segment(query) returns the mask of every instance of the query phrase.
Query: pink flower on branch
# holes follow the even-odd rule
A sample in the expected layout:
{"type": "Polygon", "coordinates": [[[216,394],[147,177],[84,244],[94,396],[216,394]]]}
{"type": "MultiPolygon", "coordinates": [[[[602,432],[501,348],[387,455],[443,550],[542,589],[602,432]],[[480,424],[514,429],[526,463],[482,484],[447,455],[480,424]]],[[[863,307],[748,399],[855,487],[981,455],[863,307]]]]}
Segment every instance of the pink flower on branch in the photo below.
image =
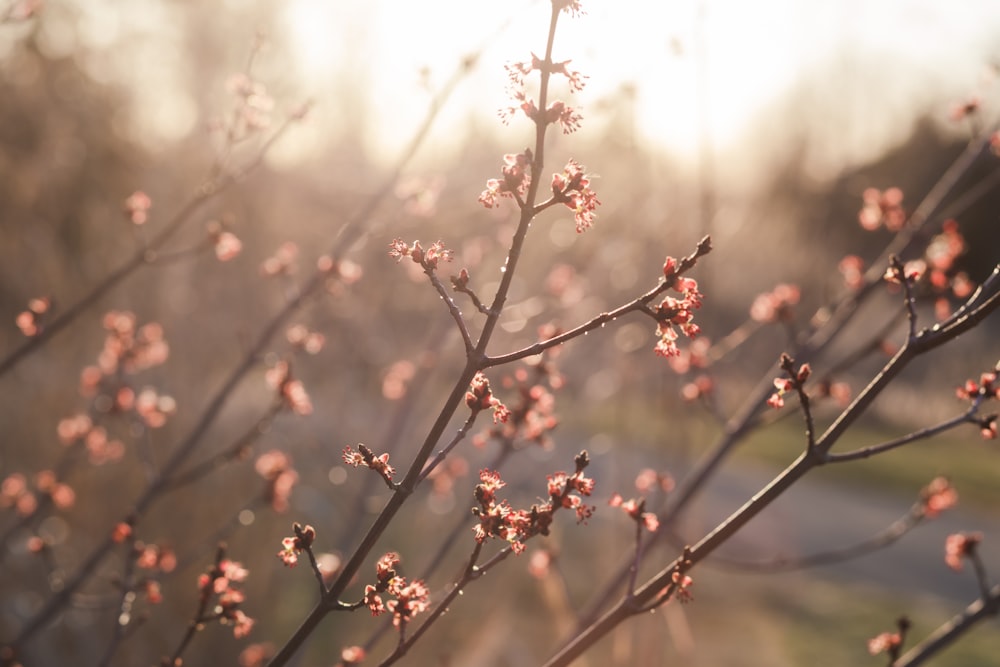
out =
{"type": "Polygon", "coordinates": [[[278,398],[282,401],[286,408],[299,415],[307,415],[312,413],[313,406],[302,382],[293,377],[291,366],[287,361],[281,360],[265,373],[265,379],[268,385],[277,391],[278,398]]]}
{"type": "Polygon", "coordinates": [[[18,314],[16,318],[16,324],[18,328],[25,337],[32,337],[38,335],[42,331],[44,318],[51,308],[51,300],[45,296],[41,298],[34,298],[29,300],[27,309],[18,314]]]}
{"type": "Polygon", "coordinates": [[[596,213],[596,209],[601,203],[590,186],[590,177],[584,172],[585,168],[574,160],[570,159],[567,163],[562,173],[553,174],[551,186],[554,200],[562,203],[573,211],[577,233],[581,233],[592,226],[596,213]]]}
{"type": "Polygon", "coordinates": [[[863,228],[869,231],[877,230],[883,223],[887,230],[894,232],[899,231],[906,222],[907,214],[903,207],[903,191],[896,187],[891,187],[884,191],[880,191],[874,188],[867,188],[863,193],[863,206],[858,215],[859,222],[863,228]]]}
{"type": "Polygon", "coordinates": [[[297,261],[299,253],[299,247],[293,242],[289,241],[282,244],[276,251],[274,255],[266,259],[260,266],[260,272],[263,277],[273,277],[281,275],[290,275],[296,272],[297,268],[297,261]]]}
{"type": "Polygon", "coordinates": [[[811,366],[807,363],[802,364],[796,372],[794,368],[794,361],[786,354],[782,354],[780,365],[789,377],[779,377],[774,379],[773,383],[777,391],[768,398],[767,405],[776,409],[784,406],[784,395],[793,391],[800,391],[800,397],[804,404],[807,398],[803,386],[811,374],[811,366]]]}
{"type": "Polygon", "coordinates": [[[583,474],[590,458],[584,450],[575,459],[577,470],[571,475],[561,471],[547,477],[548,502],[534,504],[528,509],[514,510],[506,500],[497,501],[496,492],[505,485],[498,473],[484,469],[480,474],[481,483],[475,488],[475,497],[480,506],[473,509],[473,513],[480,518],[474,529],[476,542],[482,543],[489,537],[494,537],[508,542],[513,553],[520,554],[526,549],[525,542],[535,535],[548,535],[555,512],[561,509],[573,509],[579,523],[585,522],[593,515],[594,507],[584,503],[582,497],[591,495],[595,482],[583,474]]]}
{"type": "Polygon", "coordinates": [[[945,545],[945,561],[949,568],[960,573],[963,569],[963,562],[965,558],[974,557],[976,549],[983,539],[983,534],[979,532],[973,533],[958,533],[950,535],[946,538],[945,545]]]}
{"type": "Polygon", "coordinates": [[[303,551],[311,548],[316,536],[316,530],[310,525],[302,526],[296,522],[293,526],[294,536],[282,538],[282,549],[277,555],[282,560],[283,564],[289,567],[294,567],[297,563],[299,554],[303,551]]]}
{"type": "Polygon", "coordinates": [[[390,488],[394,488],[392,477],[395,473],[395,469],[388,463],[389,459],[389,453],[384,453],[377,457],[366,445],[359,443],[356,451],[349,446],[345,447],[342,454],[342,458],[345,463],[357,467],[367,467],[378,473],[390,488]]]}
{"type": "Polygon", "coordinates": [[[800,301],[800,291],[797,286],[788,284],[779,284],[771,292],[758,295],[751,306],[750,313],[752,319],[759,322],[787,322],[792,321],[794,314],[792,307],[800,301]]]}
{"type": "Polygon", "coordinates": [[[699,309],[703,303],[703,296],[696,281],[683,275],[687,271],[694,267],[700,257],[712,250],[710,237],[706,236],[701,240],[693,253],[679,260],[671,256],[665,258],[663,269],[664,278],[660,286],[654,294],[666,289],[672,289],[680,293],[681,299],[667,295],[657,308],[646,308],[645,312],[657,321],[657,343],[653,351],[659,356],[670,359],[680,356],[681,352],[676,342],[679,337],[677,329],[690,339],[700,334],[700,327],[693,322],[693,311],[699,309]]]}
{"type": "Polygon", "coordinates": [[[554,7],[563,11],[571,16],[576,17],[586,14],[585,10],[582,8],[583,0],[552,0],[553,6],[554,7]]]}
{"type": "Polygon", "coordinates": [[[421,265],[424,269],[429,271],[437,268],[439,261],[443,260],[448,262],[452,261],[454,253],[445,247],[442,241],[435,242],[425,251],[418,240],[408,246],[402,239],[396,238],[390,244],[390,249],[388,254],[399,262],[404,257],[410,257],[413,262],[421,265]]]}
{"type": "Polygon", "coordinates": [[[868,641],[867,646],[869,653],[874,656],[885,652],[889,657],[892,665],[900,655],[905,637],[912,623],[904,616],[897,619],[897,632],[883,632],[868,641]]]}
{"type": "Polygon", "coordinates": [[[920,491],[920,509],[924,518],[934,518],[943,511],[955,507],[958,503],[959,497],[957,491],[946,477],[937,477],[920,491]]]}
{"type": "Polygon", "coordinates": [[[138,226],[144,224],[148,219],[148,212],[152,204],[150,197],[145,193],[141,191],[136,191],[125,200],[123,204],[123,209],[126,215],[132,223],[138,226]]]}
{"type": "Polygon", "coordinates": [[[267,481],[264,497],[274,510],[279,513],[287,511],[292,491],[298,480],[298,475],[292,466],[291,458],[282,451],[275,449],[262,454],[255,463],[255,469],[258,474],[267,481]]]}
{"type": "Polygon", "coordinates": [[[393,625],[400,629],[416,615],[425,611],[429,606],[429,590],[421,579],[409,582],[395,570],[400,563],[400,556],[394,552],[388,552],[381,557],[376,564],[376,575],[377,581],[375,585],[366,585],[363,599],[353,607],[367,606],[374,617],[388,611],[393,614],[393,625]],[[395,598],[384,602],[380,594],[387,594],[395,598]]]}
{"type": "Polygon", "coordinates": [[[902,639],[899,633],[895,633],[883,632],[868,641],[867,647],[870,655],[877,655],[881,653],[897,652],[902,643],[902,639]]]}
{"type": "Polygon", "coordinates": [[[527,147],[524,152],[517,154],[510,153],[503,156],[500,179],[489,179],[486,184],[486,188],[480,195],[478,200],[485,208],[493,208],[499,205],[500,199],[505,197],[515,199],[520,203],[521,199],[526,193],[531,181],[530,171],[534,153],[527,147]]]}
{"type": "Polygon", "coordinates": [[[656,532],[659,526],[659,522],[655,513],[645,512],[645,499],[637,499],[633,498],[626,501],[620,494],[615,493],[609,501],[609,505],[613,507],[619,507],[634,520],[640,525],[650,532],[656,532]]]}
{"type": "Polygon", "coordinates": [[[247,636],[256,622],[240,608],[245,599],[245,593],[236,586],[246,580],[249,572],[241,563],[224,558],[225,549],[221,546],[217,553],[216,562],[209,570],[198,577],[197,584],[201,595],[200,610],[208,610],[210,600],[215,597],[216,603],[211,615],[198,618],[201,623],[216,620],[223,624],[232,624],[234,637],[238,639],[247,636]]]}
{"type": "Polygon", "coordinates": [[[488,378],[481,372],[477,372],[471,381],[469,389],[465,396],[466,405],[475,412],[491,408],[494,412],[493,418],[495,423],[506,423],[510,416],[510,410],[497,398],[493,395],[488,378]]]}
{"type": "Polygon", "coordinates": [[[566,77],[572,92],[580,91],[584,88],[589,77],[578,71],[569,69],[570,60],[555,62],[547,67],[543,60],[533,53],[530,60],[521,62],[507,63],[505,66],[511,86],[516,90],[523,87],[525,77],[533,71],[547,71],[566,77]]]}
{"type": "Polygon", "coordinates": [[[214,221],[208,224],[207,232],[209,241],[213,247],[217,258],[221,262],[226,262],[230,261],[239,255],[242,249],[242,243],[238,237],[233,233],[225,228],[225,223],[214,221]]]}

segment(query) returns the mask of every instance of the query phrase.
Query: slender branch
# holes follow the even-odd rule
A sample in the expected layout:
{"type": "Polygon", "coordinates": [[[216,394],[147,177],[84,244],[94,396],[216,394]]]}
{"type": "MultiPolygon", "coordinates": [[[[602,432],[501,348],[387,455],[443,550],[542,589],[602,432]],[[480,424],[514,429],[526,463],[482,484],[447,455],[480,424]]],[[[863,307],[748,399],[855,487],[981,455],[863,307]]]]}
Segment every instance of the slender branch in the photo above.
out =
{"type": "Polygon", "coordinates": [[[941,626],[919,644],[915,646],[893,663],[892,667],[915,667],[924,663],[955,642],[980,622],[997,616],[1000,611],[1000,584],[990,590],[988,595],[978,599],[968,605],[965,610],[941,626]]]}
{"type": "Polygon", "coordinates": [[[193,483],[205,477],[229,462],[244,458],[250,447],[261,435],[275,417],[286,408],[282,400],[274,401],[266,413],[256,420],[254,424],[239,438],[230,446],[207,460],[193,466],[189,469],[173,476],[163,487],[164,492],[173,491],[193,483]]]}
{"type": "Polygon", "coordinates": [[[464,439],[473,425],[477,417],[481,410],[472,410],[469,416],[447,445],[439,451],[435,458],[428,463],[420,474],[417,481],[419,483],[428,477],[433,471],[447,456],[460,441],[464,439]]]}
{"type": "Polygon", "coordinates": [[[977,397],[973,402],[970,408],[962,414],[938,424],[918,430],[901,437],[881,443],[843,453],[828,453],[825,457],[825,463],[841,463],[863,459],[892,450],[910,443],[931,438],[965,423],[977,423],[973,417],[977,412],[983,397],[977,397]]]}
{"type": "Polygon", "coordinates": [[[705,566],[716,566],[728,569],[766,573],[775,573],[806,569],[849,561],[880,550],[895,543],[925,520],[926,516],[922,505],[916,504],[908,513],[868,539],[849,546],[799,557],[786,557],[778,556],[768,560],[756,561],[738,560],[715,555],[705,561],[705,566]]]}
{"type": "MultiPolygon", "coordinates": [[[[321,599],[326,593],[326,585],[324,581],[322,570],[319,565],[311,546],[306,546],[305,551],[308,557],[312,571],[316,577],[321,599]]],[[[300,530],[295,530],[296,534],[299,535],[300,530]]],[[[298,523],[294,525],[298,528],[298,523]]]]}
{"type": "Polygon", "coordinates": [[[462,337],[467,355],[471,355],[475,347],[461,311],[450,294],[437,276],[433,267],[424,262],[424,271],[430,280],[435,289],[444,301],[448,309],[449,313],[454,320],[462,337]]]}
{"type": "MultiPolygon", "coordinates": [[[[642,543],[642,537],[643,523],[641,519],[636,518],[635,522],[635,540],[634,553],[629,573],[628,585],[626,593],[627,598],[634,595],[642,551],[641,547],[642,543]]],[[[637,511],[637,516],[642,514],[644,507],[644,501],[637,511]]]]}
{"type": "MultiPolygon", "coordinates": [[[[200,592],[197,608],[189,623],[186,631],[170,658],[164,658],[161,664],[167,667],[180,664],[180,657],[198,632],[203,628],[205,621],[205,615],[212,597],[212,589],[210,585],[205,585],[200,592]]],[[[217,548],[213,571],[218,571],[225,556],[225,546],[221,545],[217,548]]]]}
{"type": "MultiPolygon", "coordinates": [[[[530,357],[582,335],[633,311],[648,312],[647,306],[657,296],[670,288],[672,284],[662,279],[659,284],[639,297],[609,312],[602,313],[580,326],[543,341],[539,341],[521,350],[501,355],[487,357],[483,367],[490,367],[504,365],[525,358],[530,357]]],[[[706,236],[699,243],[695,251],[680,261],[675,275],[679,277],[686,271],[693,267],[697,259],[711,251],[711,240],[706,236]]]]}

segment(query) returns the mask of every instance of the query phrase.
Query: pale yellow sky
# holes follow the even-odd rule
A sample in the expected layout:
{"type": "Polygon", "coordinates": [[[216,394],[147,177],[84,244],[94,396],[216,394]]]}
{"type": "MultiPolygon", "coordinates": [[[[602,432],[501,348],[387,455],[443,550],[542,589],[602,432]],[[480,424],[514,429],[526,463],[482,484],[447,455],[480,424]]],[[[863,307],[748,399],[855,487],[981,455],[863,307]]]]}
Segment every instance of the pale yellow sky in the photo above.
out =
{"type": "MultiPolygon", "coordinates": [[[[817,72],[832,61],[852,59],[844,77],[873,82],[870,90],[854,88],[847,98],[828,101],[854,122],[849,132],[830,144],[838,160],[860,159],[904,138],[914,109],[938,109],[944,118],[949,102],[975,91],[986,61],[1000,58],[1000,6],[996,0],[754,0],[589,0],[584,18],[562,18],[554,55],[591,76],[584,92],[561,96],[584,112],[582,138],[597,136],[614,111],[630,113],[637,140],[691,160],[697,157],[700,131],[707,129],[718,152],[735,151],[762,113],[803,76],[821,77],[817,72]],[[623,107],[620,86],[634,86],[635,104],[623,107]]],[[[192,26],[191,12],[200,11],[218,27],[219,54],[243,53],[258,29],[272,36],[272,47],[293,66],[268,82],[290,107],[308,96],[318,103],[315,123],[292,134],[276,153],[277,164],[294,162],[324,151],[339,109],[354,102],[369,120],[364,140],[377,160],[395,155],[411,134],[427,103],[420,72],[428,69],[432,87],[447,78],[463,55],[483,49],[481,65],[462,85],[439,119],[432,142],[438,152],[456,148],[469,119],[503,133],[494,112],[505,103],[503,62],[527,58],[544,47],[549,0],[509,0],[503,3],[466,0],[284,0],[274,3],[273,20],[263,25],[244,0],[219,0],[209,5],[144,0],[115,6],[78,0],[49,1],[40,42],[56,57],[73,53],[78,43],[86,48],[88,68],[96,77],[131,88],[142,111],[129,120],[131,133],[155,145],[202,131],[206,121],[191,88],[191,67],[200,68],[222,81],[241,61],[193,63],[184,50],[184,32],[192,26]],[[346,101],[343,86],[346,71],[353,81],[346,101]]],[[[508,133],[520,143],[523,135],[515,124],[508,133]]],[[[0,39],[0,58],[10,43],[0,39]]],[[[16,39],[16,30],[7,30],[4,37],[16,39]]]]}
{"type": "MultiPolygon", "coordinates": [[[[990,37],[999,37],[1000,3],[989,0],[942,3],[929,0],[756,0],[623,0],[615,1],[586,1],[587,17],[561,20],[554,58],[572,58],[575,66],[591,76],[587,90],[565,98],[582,106],[584,117],[599,125],[601,103],[613,97],[623,81],[636,85],[635,123],[640,136],[685,157],[696,155],[702,117],[720,151],[732,146],[746,131],[750,121],[808,71],[843,54],[870,54],[870,69],[878,70],[880,63],[905,64],[926,75],[915,82],[895,81],[869,93],[873,106],[872,126],[878,125],[877,111],[893,85],[904,106],[939,104],[974,87],[989,54],[990,37]],[[942,84],[928,89],[926,76],[942,84]]],[[[487,44],[480,71],[464,87],[440,124],[446,128],[478,111],[485,123],[504,102],[502,62],[524,59],[543,48],[549,2],[537,0],[494,4],[464,0],[426,0],[419,2],[334,3],[328,0],[292,0],[287,7],[284,27],[306,83],[314,88],[322,101],[324,83],[334,78],[345,60],[355,59],[370,71],[369,101],[382,121],[374,145],[385,152],[401,145],[415,121],[404,114],[421,106],[418,70],[428,66],[434,79],[443,79],[460,56],[487,44]],[[510,25],[497,37],[496,30],[510,17],[510,25]]],[[[887,130],[898,129],[898,118],[882,118],[887,130]]],[[[857,141],[867,146],[872,142],[864,135],[857,141]]]]}

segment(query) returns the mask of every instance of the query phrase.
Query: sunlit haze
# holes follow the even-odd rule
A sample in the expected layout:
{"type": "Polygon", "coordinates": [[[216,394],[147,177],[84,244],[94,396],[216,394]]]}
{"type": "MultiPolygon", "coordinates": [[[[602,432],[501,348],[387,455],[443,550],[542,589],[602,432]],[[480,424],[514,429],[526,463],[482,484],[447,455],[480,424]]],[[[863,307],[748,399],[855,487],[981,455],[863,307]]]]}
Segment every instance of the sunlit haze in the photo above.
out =
{"type": "MultiPolygon", "coordinates": [[[[630,115],[637,135],[683,157],[697,156],[703,131],[716,150],[724,150],[742,137],[751,121],[802,77],[837,59],[854,57],[909,66],[934,80],[950,81],[956,90],[922,92],[903,80],[869,92],[874,117],[888,95],[921,96],[905,103],[929,105],[974,86],[989,56],[991,29],[1000,24],[1000,4],[983,0],[965,3],[961,8],[927,0],[893,1],[798,2],[794,0],[691,0],[676,2],[639,0],[628,2],[588,2],[586,17],[562,20],[553,57],[558,60],[572,58],[575,67],[591,76],[586,89],[570,98],[584,110],[584,133],[602,124],[610,107],[630,115]]],[[[356,92],[377,117],[378,136],[368,137],[377,152],[395,151],[411,131],[426,95],[421,73],[426,67],[431,88],[445,80],[463,56],[483,49],[480,69],[465,82],[439,126],[448,128],[473,117],[481,127],[500,126],[492,113],[505,102],[503,61],[522,60],[543,49],[548,2],[509,2],[485,11],[483,4],[452,0],[428,0],[420,3],[370,2],[346,6],[318,0],[296,0],[287,5],[284,28],[303,80],[321,102],[331,83],[349,67],[351,80],[367,88],[356,92]]],[[[462,140],[462,132],[442,133],[439,141],[462,140]]]]}

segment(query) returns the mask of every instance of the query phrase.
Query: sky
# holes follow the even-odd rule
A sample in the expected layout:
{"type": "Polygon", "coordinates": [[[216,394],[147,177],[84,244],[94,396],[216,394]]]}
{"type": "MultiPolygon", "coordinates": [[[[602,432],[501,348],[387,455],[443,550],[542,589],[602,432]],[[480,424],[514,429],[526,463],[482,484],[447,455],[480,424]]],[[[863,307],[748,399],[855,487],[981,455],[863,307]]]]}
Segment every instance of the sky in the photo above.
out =
{"type": "MultiPolygon", "coordinates": [[[[946,101],[977,88],[986,63],[1000,53],[990,53],[1000,25],[1000,3],[984,0],[944,3],[928,0],[672,0],[585,1],[586,16],[560,20],[554,59],[572,59],[574,66],[590,76],[587,90],[569,97],[600,124],[601,108],[620,95],[623,82],[635,91],[634,122],[639,136],[682,156],[696,157],[702,131],[707,131],[715,148],[724,151],[743,140],[754,119],[797,82],[835,59],[853,59],[866,75],[877,80],[880,67],[907,68],[922,74],[909,82],[895,79],[887,70],[878,89],[865,93],[873,104],[883,105],[890,95],[904,106],[938,104],[944,112],[946,101]]],[[[466,85],[441,125],[460,121],[477,104],[486,123],[494,110],[505,104],[503,62],[525,59],[544,48],[549,3],[543,0],[491,4],[464,0],[426,0],[419,2],[334,3],[328,0],[292,0],[287,6],[282,29],[288,37],[304,81],[319,92],[353,50],[371,73],[369,95],[376,113],[386,118],[374,143],[383,150],[402,144],[413,122],[399,116],[402,109],[420,109],[420,69],[428,68],[432,82],[445,79],[460,56],[484,48],[481,68],[466,85]],[[342,32],[343,39],[331,38],[330,25],[342,32]]],[[[885,118],[879,131],[891,133],[898,120],[885,118]]],[[[858,142],[867,147],[873,142],[863,135],[858,142]]]]}
{"type": "MultiPolygon", "coordinates": [[[[769,108],[803,78],[819,77],[830,62],[848,61],[859,79],[873,82],[871,90],[829,93],[850,98],[831,102],[853,110],[856,128],[833,148],[858,154],[883,150],[885,141],[901,140],[907,125],[898,118],[915,108],[938,105],[944,117],[950,100],[979,91],[984,65],[1000,58],[1000,3],[993,0],[809,0],[584,0],[585,16],[561,18],[554,55],[590,76],[586,90],[565,97],[585,115],[583,133],[594,132],[624,107],[638,139],[687,159],[696,160],[703,136],[721,153],[738,150],[769,108]],[[624,104],[623,85],[631,92],[630,103],[624,104]]],[[[509,0],[501,4],[474,0],[284,0],[274,4],[273,21],[261,26],[244,0],[217,0],[210,15],[221,27],[219,39],[233,54],[259,30],[271,36],[272,46],[292,65],[272,87],[294,98],[316,100],[319,120],[276,152],[276,162],[292,164],[320,153],[339,108],[356,101],[372,121],[364,139],[377,159],[390,159],[408,139],[426,107],[429,91],[444,83],[464,55],[481,52],[480,65],[461,85],[440,118],[434,144],[441,150],[455,149],[466,135],[452,130],[473,118],[477,125],[503,131],[494,113],[506,103],[503,62],[524,60],[544,48],[549,8],[548,0],[509,0]],[[344,75],[351,86],[345,102],[344,75]]],[[[220,81],[233,63],[190,63],[182,49],[188,4],[156,0],[112,3],[48,0],[43,42],[55,56],[72,52],[77,41],[89,48],[88,65],[97,78],[129,85],[144,112],[131,121],[133,134],[151,141],[174,141],[205,126],[188,80],[193,66],[218,69],[220,81]]]]}

